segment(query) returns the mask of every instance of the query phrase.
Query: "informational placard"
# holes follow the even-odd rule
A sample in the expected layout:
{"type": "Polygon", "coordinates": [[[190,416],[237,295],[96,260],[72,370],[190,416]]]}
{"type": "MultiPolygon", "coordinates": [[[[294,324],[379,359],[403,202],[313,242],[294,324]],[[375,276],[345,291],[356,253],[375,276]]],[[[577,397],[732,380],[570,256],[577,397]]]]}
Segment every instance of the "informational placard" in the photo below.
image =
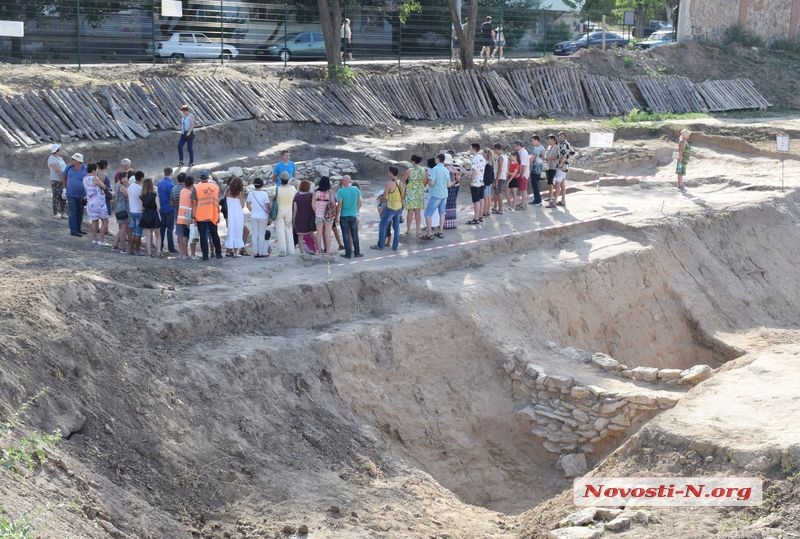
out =
{"type": "Polygon", "coordinates": [[[182,2],[179,0],[162,0],[162,4],[161,15],[164,17],[182,17],[182,2]]]}
{"type": "Polygon", "coordinates": [[[0,21],[0,36],[9,37],[14,37],[19,38],[24,37],[24,23],[20,21],[0,21]]]}
{"type": "Polygon", "coordinates": [[[633,11],[625,11],[624,13],[623,24],[627,26],[633,26],[635,23],[635,12],[633,11]]]}
{"type": "Polygon", "coordinates": [[[614,140],[614,133],[591,132],[590,137],[589,146],[593,148],[612,148],[614,140]]]}
{"type": "Polygon", "coordinates": [[[778,152],[790,152],[790,140],[788,135],[778,135],[776,138],[776,146],[778,152]]]}

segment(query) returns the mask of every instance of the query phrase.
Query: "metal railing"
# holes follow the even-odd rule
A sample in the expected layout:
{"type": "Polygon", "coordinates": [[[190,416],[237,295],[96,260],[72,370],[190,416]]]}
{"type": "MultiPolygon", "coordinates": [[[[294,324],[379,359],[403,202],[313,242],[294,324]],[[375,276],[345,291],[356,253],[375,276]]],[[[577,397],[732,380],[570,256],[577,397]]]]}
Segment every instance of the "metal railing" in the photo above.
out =
{"type": "MultiPolygon", "coordinates": [[[[172,59],[219,61],[220,57],[254,61],[324,60],[325,54],[315,1],[297,0],[276,3],[230,0],[190,0],[182,2],[182,17],[162,17],[162,1],[131,1],[127,9],[114,11],[106,0],[62,0],[53,8],[40,9],[40,3],[23,0],[0,0],[0,20],[23,20],[26,34],[21,38],[0,37],[0,60],[15,62],[80,64],[84,63],[151,62],[172,59]]],[[[447,4],[424,7],[401,25],[398,10],[383,6],[369,6],[343,1],[343,17],[350,19],[352,42],[347,45],[344,61],[354,60],[397,59],[411,61],[423,58],[440,59],[454,58],[452,23],[447,4]]],[[[584,14],[534,9],[517,0],[480,6],[476,29],[476,56],[481,46],[480,25],[491,15],[494,30],[502,27],[505,40],[503,52],[506,57],[525,57],[540,56],[551,52],[555,43],[579,35],[584,14]]]]}

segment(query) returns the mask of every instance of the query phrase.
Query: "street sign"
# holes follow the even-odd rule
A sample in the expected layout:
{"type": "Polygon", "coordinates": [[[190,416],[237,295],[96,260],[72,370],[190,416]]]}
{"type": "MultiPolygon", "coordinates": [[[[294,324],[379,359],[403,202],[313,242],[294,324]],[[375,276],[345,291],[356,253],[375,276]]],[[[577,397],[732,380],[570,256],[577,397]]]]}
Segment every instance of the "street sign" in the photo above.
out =
{"type": "Polygon", "coordinates": [[[601,133],[590,133],[590,137],[589,146],[595,148],[612,148],[614,139],[614,133],[601,133]]]}
{"type": "Polygon", "coordinates": [[[0,21],[0,36],[8,37],[12,37],[19,38],[24,37],[24,23],[19,21],[0,21]]]}
{"type": "Polygon", "coordinates": [[[633,26],[635,23],[635,12],[633,11],[625,11],[624,13],[623,24],[627,26],[633,26]]]}

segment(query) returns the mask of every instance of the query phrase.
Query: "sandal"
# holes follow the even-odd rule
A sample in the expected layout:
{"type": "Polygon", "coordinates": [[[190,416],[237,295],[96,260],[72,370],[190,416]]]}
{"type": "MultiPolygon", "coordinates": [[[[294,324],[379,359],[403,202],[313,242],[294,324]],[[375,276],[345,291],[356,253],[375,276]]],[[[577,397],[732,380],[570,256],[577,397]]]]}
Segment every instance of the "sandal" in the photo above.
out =
{"type": "Polygon", "coordinates": [[[433,240],[433,236],[428,235],[424,235],[419,238],[422,240],[427,240],[425,241],[432,240],[433,240]]]}
{"type": "Polygon", "coordinates": [[[437,238],[444,238],[444,237],[443,233],[440,232],[433,235],[437,238]]]}
{"type": "Polygon", "coordinates": [[[503,213],[496,210],[497,209],[492,209],[491,212],[493,214],[501,214],[503,213]]]}
{"type": "MultiPolygon", "coordinates": [[[[480,221],[475,219],[474,219],[467,221],[466,224],[471,225],[476,225],[480,224],[480,221]]],[[[424,237],[423,238],[424,240],[424,237]]],[[[430,240],[430,237],[429,238],[430,240]]]]}

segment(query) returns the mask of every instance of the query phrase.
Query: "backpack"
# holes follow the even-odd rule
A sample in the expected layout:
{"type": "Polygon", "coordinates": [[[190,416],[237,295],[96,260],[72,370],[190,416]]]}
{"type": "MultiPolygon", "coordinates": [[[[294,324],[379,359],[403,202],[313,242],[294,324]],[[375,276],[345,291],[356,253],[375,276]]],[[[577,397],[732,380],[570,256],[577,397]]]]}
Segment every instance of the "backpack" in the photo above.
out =
{"type": "Polygon", "coordinates": [[[491,163],[487,163],[484,169],[484,175],[483,180],[484,186],[488,187],[492,185],[495,178],[494,169],[491,163]]]}
{"type": "Polygon", "coordinates": [[[329,220],[335,220],[337,216],[338,210],[337,205],[334,199],[331,195],[329,191],[325,196],[328,198],[324,214],[324,219],[329,220]]]}

